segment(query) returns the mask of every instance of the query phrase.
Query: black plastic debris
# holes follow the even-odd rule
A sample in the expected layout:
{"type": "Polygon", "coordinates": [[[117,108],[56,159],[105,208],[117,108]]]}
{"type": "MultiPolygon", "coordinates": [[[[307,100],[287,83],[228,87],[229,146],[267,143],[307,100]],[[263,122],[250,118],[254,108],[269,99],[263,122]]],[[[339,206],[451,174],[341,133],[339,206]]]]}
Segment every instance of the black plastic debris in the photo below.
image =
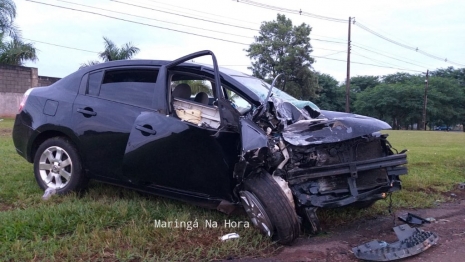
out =
{"type": "Polygon", "coordinates": [[[403,216],[399,216],[398,219],[406,223],[412,224],[421,225],[425,223],[429,223],[431,222],[421,217],[414,214],[408,213],[407,214],[403,216]]]}
{"type": "Polygon", "coordinates": [[[359,259],[375,261],[389,261],[404,258],[418,254],[426,250],[435,244],[436,244],[439,238],[435,233],[417,228],[412,228],[408,225],[401,225],[393,228],[399,240],[393,243],[388,243],[384,241],[376,240],[371,241],[356,247],[352,248],[354,255],[359,259]]]}

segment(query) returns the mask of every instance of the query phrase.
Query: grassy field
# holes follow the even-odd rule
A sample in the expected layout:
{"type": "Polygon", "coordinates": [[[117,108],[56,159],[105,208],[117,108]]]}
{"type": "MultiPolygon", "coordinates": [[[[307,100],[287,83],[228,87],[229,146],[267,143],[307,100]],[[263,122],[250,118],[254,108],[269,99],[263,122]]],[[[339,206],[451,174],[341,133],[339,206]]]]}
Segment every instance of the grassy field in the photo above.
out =
{"type": "MultiPolygon", "coordinates": [[[[32,165],[28,163],[15,152],[11,137],[12,120],[4,119],[0,124],[0,252],[0,260],[11,261],[23,261],[27,260],[40,261],[106,261],[203,260],[226,259],[232,257],[244,257],[267,256],[281,248],[262,236],[254,228],[226,228],[223,221],[248,221],[246,216],[229,217],[221,213],[153,196],[142,195],[136,192],[94,182],[90,183],[88,192],[80,195],[54,196],[46,202],[41,199],[43,193],[36,184],[32,171],[32,165]],[[155,228],[155,221],[181,221],[198,221],[198,228],[155,228]],[[224,242],[218,240],[219,236],[232,232],[238,232],[241,239],[224,242]],[[219,227],[206,228],[205,220],[217,222],[219,227]]],[[[389,131],[391,144],[399,150],[408,149],[409,165],[409,175],[403,178],[404,191],[392,195],[394,208],[407,207],[430,207],[437,201],[448,201],[444,194],[459,182],[465,182],[465,132],[448,132],[389,131]]],[[[347,208],[343,209],[324,211],[317,213],[326,225],[341,225],[363,217],[377,215],[387,215],[387,201],[378,201],[372,208],[361,210],[347,208]]]]}

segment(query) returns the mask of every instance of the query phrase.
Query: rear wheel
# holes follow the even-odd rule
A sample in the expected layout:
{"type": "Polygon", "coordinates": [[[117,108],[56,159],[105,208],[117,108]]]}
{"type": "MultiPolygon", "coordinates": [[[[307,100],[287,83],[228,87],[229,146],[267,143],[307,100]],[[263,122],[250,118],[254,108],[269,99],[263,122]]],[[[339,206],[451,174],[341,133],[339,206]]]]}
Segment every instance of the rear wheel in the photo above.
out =
{"type": "Polygon", "coordinates": [[[244,181],[243,190],[239,192],[242,203],[247,213],[255,227],[274,240],[281,244],[289,244],[299,236],[300,232],[300,224],[295,211],[285,194],[279,186],[269,174],[259,174],[244,181]]]}
{"type": "Polygon", "coordinates": [[[34,158],[34,173],[37,182],[42,189],[50,188],[55,189],[58,194],[62,194],[83,189],[87,184],[87,177],[83,174],[80,159],[74,146],[66,138],[60,137],[55,137],[47,140],[39,146],[34,158]]]}

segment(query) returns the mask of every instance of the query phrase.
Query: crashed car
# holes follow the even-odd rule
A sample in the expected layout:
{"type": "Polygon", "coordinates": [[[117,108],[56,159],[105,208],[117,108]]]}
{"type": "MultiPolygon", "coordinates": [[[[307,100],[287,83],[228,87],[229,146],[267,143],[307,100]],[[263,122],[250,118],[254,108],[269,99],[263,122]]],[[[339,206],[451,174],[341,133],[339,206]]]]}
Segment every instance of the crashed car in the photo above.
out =
{"type": "Polygon", "coordinates": [[[332,208],[350,205],[369,205],[402,187],[399,176],[407,173],[405,152],[395,153],[382,130],[391,128],[386,122],[365,116],[321,110],[309,101],[300,101],[261,80],[239,72],[218,67],[215,55],[210,51],[200,51],[172,61],[138,60],[113,61],[83,68],[50,86],[31,89],[25,93],[14,124],[13,139],[17,152],[33,165],[35,178],[42,189],[53,188],[60,194],[83,189],[91,179],[184,201],[230,213],[239,208],[243,208],[257,228],[280,243],[289,244],[300,234],[301,224],[308,225],[313,232],[319,231],[316,208],[332,208]],[[213,66],[187,62],[200,56],[211,56],[213,66]]]}

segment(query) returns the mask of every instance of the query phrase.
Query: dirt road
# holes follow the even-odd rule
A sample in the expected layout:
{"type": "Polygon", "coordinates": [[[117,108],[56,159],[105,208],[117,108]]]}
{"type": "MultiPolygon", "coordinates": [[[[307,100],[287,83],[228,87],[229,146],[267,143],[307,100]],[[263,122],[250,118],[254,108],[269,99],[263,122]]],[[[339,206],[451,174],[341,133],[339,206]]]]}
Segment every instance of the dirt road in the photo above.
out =
{"type": "Polygon", "coordinates": [[[361,261],[356,258],[351,250],[354,247],[375,239],[381,240],[391,243],[398,240],[392,228],[404,223],[397,219],[397,216],[410,212],[425,218],[432,217],[436,219],[436,222],[419,226],[426,231],[431,231],[437,234],[439,238],[437,245],[433,246],[424,252],[414,256],[396,261],[405,261],[458,262],[465,261],[465,191],[454,190],[453,194],[455,201],[448,203],[443,203],[434,208],[417,210],[397,210],[395,216],[385,216],[374,219],[359,221],[346,226],[333,229],[329,229],[328,235],[320,235],[316,237],[311,237],[306,239],[300,238],[291,246],[285,247],[276,255],[267,259],[249,260],[253,261],[354,261],[361,261]]]}

